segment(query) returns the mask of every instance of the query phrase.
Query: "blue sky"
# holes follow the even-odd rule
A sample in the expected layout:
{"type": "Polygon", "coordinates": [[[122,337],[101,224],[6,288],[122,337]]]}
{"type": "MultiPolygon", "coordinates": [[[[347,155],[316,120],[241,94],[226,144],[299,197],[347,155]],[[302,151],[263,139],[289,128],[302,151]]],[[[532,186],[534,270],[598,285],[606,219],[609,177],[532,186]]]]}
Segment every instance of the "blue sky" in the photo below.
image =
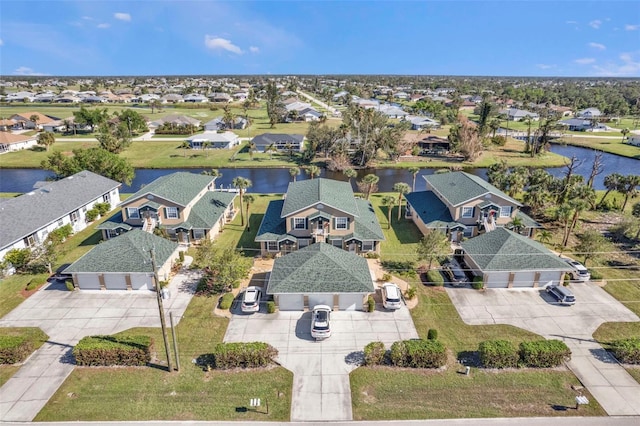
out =
{"type": "Polygon", "coordinates": [[[395,74],[507,76],[640,77],[640,2],[636,0],[622,1],[453,1],[229,1],[225,2],[193,1],[21,1],[1,0],[0,5],[0,75],[165,75],[222,74],[395,74]]]}

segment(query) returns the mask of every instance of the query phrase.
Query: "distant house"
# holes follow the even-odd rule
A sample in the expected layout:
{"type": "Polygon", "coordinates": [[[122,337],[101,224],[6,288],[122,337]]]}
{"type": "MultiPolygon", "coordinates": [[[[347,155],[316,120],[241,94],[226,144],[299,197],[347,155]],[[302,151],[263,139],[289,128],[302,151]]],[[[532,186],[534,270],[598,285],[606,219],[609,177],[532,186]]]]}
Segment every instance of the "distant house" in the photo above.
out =
{"type": "Polygon", "coordinates": [[[98,203],[108,203],[112,210],[120,201],[119,191],[120,183],[88,171],[83,171],[57,181],[40,183],[37,188],[30,192],[17,197],[4,199],[0,203],[0,260],[4,259],[7,252],[12,249],[34,248],[45,241],[49,233],[68,224],[72,226],[74,233],[83,230],[87,225],[86,212],[94,207],[98,203]]]}
{"type": "MultiPolygon", "coordinates": [[[[224,130],[227,128],[227,124],[224,121],[222,116],[218,116],[206,123],[205,122],[204,129],[206,131],[213,131],[224,130]]],[[[247,120],[244,117],[236,116],[234,120],[233,129],[238,130],[245,129],[248,124],[247,120]]]]}
{"type": "Polygon", "coordinates": [[[163,104],[172,103],[180,103],[184,102],[184,99],[182,95],[174,93],[170,93],[161,97],[160,99],[163,104]]]}
{"type": "Polygon", "coordinates": [[[378,111],[383,114],[389,118],[404,118],[408,116],[409,114],[405,111],[398,107],[389,105],[381,105],[378,107],[378,111]]]}
{"type": "Polygon", "coordinates": [[[177,127],[189,126],[198,127],[201,125],[201,121],[191,117],[185,115],[175,114],[171,114],[155,120],[150,125],[158,127],[164,124],[170,124],[177,127]]]}
{"type": "Polygon", "coordinates": [[[212,102],[227,103],[231,102],[234,99],[230,95],[226,93],[215,92],[211,94],[210,93],[209,98],[212,102]]]}
{"type": "Polygon", "coordinates": [[[607,131],[607,126],[593,121],[581,118],[573,118],[559,121],[558,124],[564,127],[570,131],[607,131]]]}
{"type": "Polygon", "coordinates": [[[576,117],[584,118],[588,119],[593,118],[598,118],[602,116],[602,112],[597,108],[593,107],[592,108],[588,108],[581,110],[576,113],[576,117]]]}
{"type": "Polygon", "coordinates": [[[303,120],[307,122],[314,121],[319,121],[323,115],[323,114],[313,108],[306,108],[298,112],[298,116],[302,118],[303,120]]]}
{"type": "Polygon", "coordinates": [[[14,129],[42,129],[42,125],[58,120],[58,118],[45,115],[34,111],[23,113],[15,114],[10,117],[16,124],[14,125],[14,129]],[[37,117],[37,121],[32,121],[33,117],[37,117]]]}
{"type": "Polygon", "coordinates": [[[37,136],[35,135],[30,136],[26,135],[18,134],[14,134],[3,130],[0,134],[0,154],[10,152],[17,151],[25,149],[29,149],[37,144],[37,136]]]}
{"type": "Polygon", "coordinates": [[[240,144],[240,139],[235,133],[228,131],[220,133],[216,131],[206,131],[192,136],[186,139],[189,142],[192,149],[203,149],[207,148],[206,142],[209,142],[208,149],[230,149],[240,144]]]}
{"type": "Polygon", "coordinates": [[[540,116],[536,113],[530,111],[513,108],[508,109],[500,111],[500,114],[506,116],[508,120],[513,121],[521,121],[529,117],[530,117],[532,121],[538,121],[540,116]]]}
{"type": "Polygon", "coordinates": [[[277,151],[286,151],[290,150],[295,151],[302,151],[303,147],[304,135],[294,134],[285,134],[266,133],[256,136],[252,139],[252,143],[255,144],[256,150],[260,152],[265,152],[269,146],[273,145],[277,151]]]}
{"type": "MultiPolygon", "coordinates": [[[[64,122],[66,120],[56,120],[49,123],[46,123],[42,125],[42,130],[46,132],[58,133],[63,132],[67,130],[67,127],[64,122]]],[[[68,120],[72,123],[74,121],[68,120]]]]}
{"type": "Polygon", "coordinates": [[[199,94],[192,94],[194,93],[184,96],[184,102],[191,103],[205,103],[209,101],[209,100],[206,96],[199,94]]]}
{"type": "Polygon", "coordinates": [[[419,116],[407,116],[404,118],[411,123],[411,130],[435,129],[440,129],[440,122],[427,117],[419,116]]]}
{"type": "Polygon", "coordinates": [[[260,244],[262,255],[278,253],[285,254],[319,242],[328,243],[335,247],[355,253],[378,252],[384,236],[370,201],[356,198],[349,182],[318,178],[290,183],[284,199],[270,202],[255,239],[260,244]]]}
{"type": "Polygon", "coordinates": [[[640,134],[630,134],[628,137],[626,142],[631,145],[640,147],[640,134]]]}

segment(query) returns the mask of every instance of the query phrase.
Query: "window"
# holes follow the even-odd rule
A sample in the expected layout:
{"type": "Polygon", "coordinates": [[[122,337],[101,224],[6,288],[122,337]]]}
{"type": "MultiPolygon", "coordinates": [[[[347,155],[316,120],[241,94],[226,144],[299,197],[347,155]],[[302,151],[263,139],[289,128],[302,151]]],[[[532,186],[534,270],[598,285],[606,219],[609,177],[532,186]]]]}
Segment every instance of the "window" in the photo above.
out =
{"type": "Polygon", "coordinates": [[[109,203],[111,203],[110,194],[111,193],[107,193],[103,195],[103,202],[111,204],[109,203]]]}
{"type": "Polygon", "coordinates": [[[70,214],[70,219],[71,223],[74,223],[78,221],[79,219],[79,214],[77,210],[70,214]]]}
{"type": "Polygon", "coordinates": [[[176,207],[166,207],[165,211],[167,219],[176,219],[179,217],[178,214],[178,208],[176,207]]]}
{"type": "Polygon", "coordinates": [[[194,229],[193,231],[193,235],[195,240],[200,240],[204,238],[205,234],[204,230],[202,229],[194,229]]]}
{"type": "Polygon", "coordinates": [[[82,208],[82,212],[85,213],[87,212],[87,207],[85,206],[83,207],[82,208]]]}
{"type": "Polygon", "coordinates": [[[334,247],[341,248],[343,247],[343,244],[341,239],[333,239],[332,238],[331,243],[334,247]]]}
{"type": "Polygon", "coordinates": [[[306,247],[310,244],[310,240],[308,239],[299,239],[298,242],[298,248],[301,248],[306,247]]]}
{"type": "Polygon", "coordinates": [[[24,238],[24,244],[28,247],[34,247],[36,244],[35,236],[33,234],[24,238]]]}
{"type": "Polygon", "coordinates": [[[267,244],[267,251],[271,252],[275,252],[278,251],[278,243],[275,241],[268,241],[267,244]]]}
{"type": "Polygon", "coordinates": [[[463,234],[465,237],[469,237],[473,235],[473,229],[472,227],[468,227],[464,229],[463,234]]]}
{"type": "Polygon", "coordinates": [[[112,230],[108,230],[107,233],[109,239],[112,238],[116,237],[121,234],[120,233],[119,230],[111,229],[112,230]]]}
{"type": "Polygon", "coordinates": [[[363,241],[361,250],[366,252],[367,251],[373,251],[374,249],[374,242],[372,241],[363,241]]]}
{"type": "Polygon", "coordinates": [[[306,218],[295,217],[294,219],[293,217],[294,226],[293,228],[297,230],[302,230],[306,229],[306,218]]]}
{"type": "Polygon", "coordinates": [[[335,220],[335,229],[338,230],[344,230],[348,229],[348,218],[344,217],[337,217],[335,220]]]}
{"type": "Polygon", "coordinates": [[[465,218],[469,218],[473,217],[474,207],[462,207],[462,217],[465,218]]]}
{"type": "Polygon", "coordinates": [[[500,209],[500,217],[511,217],[512,209],[512,207],[510,206],[502,206],[500,209]]]}
{"type": "Polygon", "coordinates": [[[58,220],[57,225],[59,227],[65,226],[64,225],[64,221],[62,218],[58,220]]]}
{"type": "Polygon", "coordinates": [[[138,208],[132,207],[128,207],[127,210],[127,217],[131,219],[139,219],[140,217],[139,211],[138,208]]]}

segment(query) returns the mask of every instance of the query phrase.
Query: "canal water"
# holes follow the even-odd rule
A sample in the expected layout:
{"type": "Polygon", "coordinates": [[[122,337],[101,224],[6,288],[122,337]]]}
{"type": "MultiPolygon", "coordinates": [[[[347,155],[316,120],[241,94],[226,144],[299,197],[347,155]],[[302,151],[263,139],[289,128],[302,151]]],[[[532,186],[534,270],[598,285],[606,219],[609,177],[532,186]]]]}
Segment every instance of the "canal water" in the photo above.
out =
{"type": "MultiPolygon", "coordinates": [[[[224,168],[219,170],[223,175],[216,180],[216,184],[225,188],[232,187],[232,180],[236,177],[240,176],[250,179],[253,184],[249,191],[256,193],[284,193],[292,179],[287,168],[280,169],[266,168],[224,168]]],[[[21,193],[30,191],[36,182],[45,180],[53,175],[50,171],[35,169],[0,169],[0,192],[16,192],[21,193]]],[[[596,178],[594,185],[596,189],[604,189],[603,180],[606,175],[616,172],[624,175],[640,173],[640,160],[603,153],[603,173],[596,178]]],[[[405,182],[411,185],[413,177],[407,169],[387,169],[360,170],[356,179],[352,180],[353,188],[357,190],[355,181],[370,173],[375,173],[380,179],[378,186],[380,192],[392,192],[393,185],[398,182],[405,182]]],[[[187,171],[198,173],[208,169],[136,169],[134,180],[130,186],[123,185],[120,192],[127,193],[135,192],[158,177],[178,171],[187,171]]],[[[576,172],[588,178],[596,152],[589,149],[570,146],[552,145],[551,151],[566,157],[576,156],[581,162],[576,172]]],[[[436,169],[423,169],[419,172],[416,182],[416,190],[425,190],[425,183],[421,176],[435,173],[436,169]]],[[[340,172],[333,172],[322,169],[321,177],[347,181],[346,177],[340,172]]],[[[464,169],[469,173],[486,178],[486,169],[482,168],[464,169]]],[[[562,176],[565,170],[563,167],[545,169],[555,176],[562,176]]],[[[310,179],[303,171],[296,179],[310,179]]]]}

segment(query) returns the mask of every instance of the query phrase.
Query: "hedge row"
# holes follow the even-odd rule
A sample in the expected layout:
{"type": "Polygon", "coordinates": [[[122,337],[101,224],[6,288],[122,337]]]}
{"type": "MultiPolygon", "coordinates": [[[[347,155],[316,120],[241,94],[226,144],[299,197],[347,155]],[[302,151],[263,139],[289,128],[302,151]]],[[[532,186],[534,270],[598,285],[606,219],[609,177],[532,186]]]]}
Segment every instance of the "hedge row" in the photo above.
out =
{"type": "Polygon", "coordinates": [[[34,351],[34,346],[32,342],[23,336],[18,336],[0,335],[0,364],[15,364],[23,361],[34,351]]]}
{"type": "Polygon", "coordinates": [[[555,367],[560,365],[571,357],[571,352],[565,343],[559,340],[546,340],[527,342],[522,342],[518,351],[511,342],[503,340],[482,341],[479,346],[479,355],[483,366],[487,368],[507,368],[516,367],[520,365],[528,367],[539,368],[555,367]]]}
{"type": "Polygon", "coordinates": [[[611,343],[611,350],[620,363],[636,364],[640,364],[640,338],[631,338],[625,339],[617,340],[611,343]]]}
{"type": "Polygon", "coordinates": [[[446,364],[446,349],[442,343],[436,340],[430,340],[415,339],[395,342],[391,345],[390,358],[392,365],[401,367],[424,368],[439,368],[446,364]]]}
{"type": "Polygon", "coordinates": [[[219,307],[220,309],[229,310],[231,306],[233,303],[235,297],[233,293],[226,293],[220,298],[219,307]]]}
{"type": "Polygon", "coordinates": [[[153,345],[153,339],[148,336],[89,336],[84,338],[74,347],[73,352],[77,365],[82,366],[111,366],[115,365],[128,366],[143,366],[150,362],[153,345]]]}
{"type": "Polygon", "coordinates": [[[201,355],[198,359],[198,363],[206,368],[224,369],[241,368],[250,368],[265,367],[271,363],[278,353],[277,349],[266,343],[260,342],[251,342],[249,343],[220,343],[215,345],[212,353],[201,355]]]}
{"type": "Polygon", "coordinates": [[[426,272],[426,274],[427,284],[435,286],[444,286],[444,278],[441,273],[437,270],[432,269],[426,272]]]}
{"type": "Polygon", "coordinates": [[[386,351],[385,346],[383,342],[371,342],[365,346],[364,351],[364,365],[381,365],[385,363],[385,357],[386,351]]]}

